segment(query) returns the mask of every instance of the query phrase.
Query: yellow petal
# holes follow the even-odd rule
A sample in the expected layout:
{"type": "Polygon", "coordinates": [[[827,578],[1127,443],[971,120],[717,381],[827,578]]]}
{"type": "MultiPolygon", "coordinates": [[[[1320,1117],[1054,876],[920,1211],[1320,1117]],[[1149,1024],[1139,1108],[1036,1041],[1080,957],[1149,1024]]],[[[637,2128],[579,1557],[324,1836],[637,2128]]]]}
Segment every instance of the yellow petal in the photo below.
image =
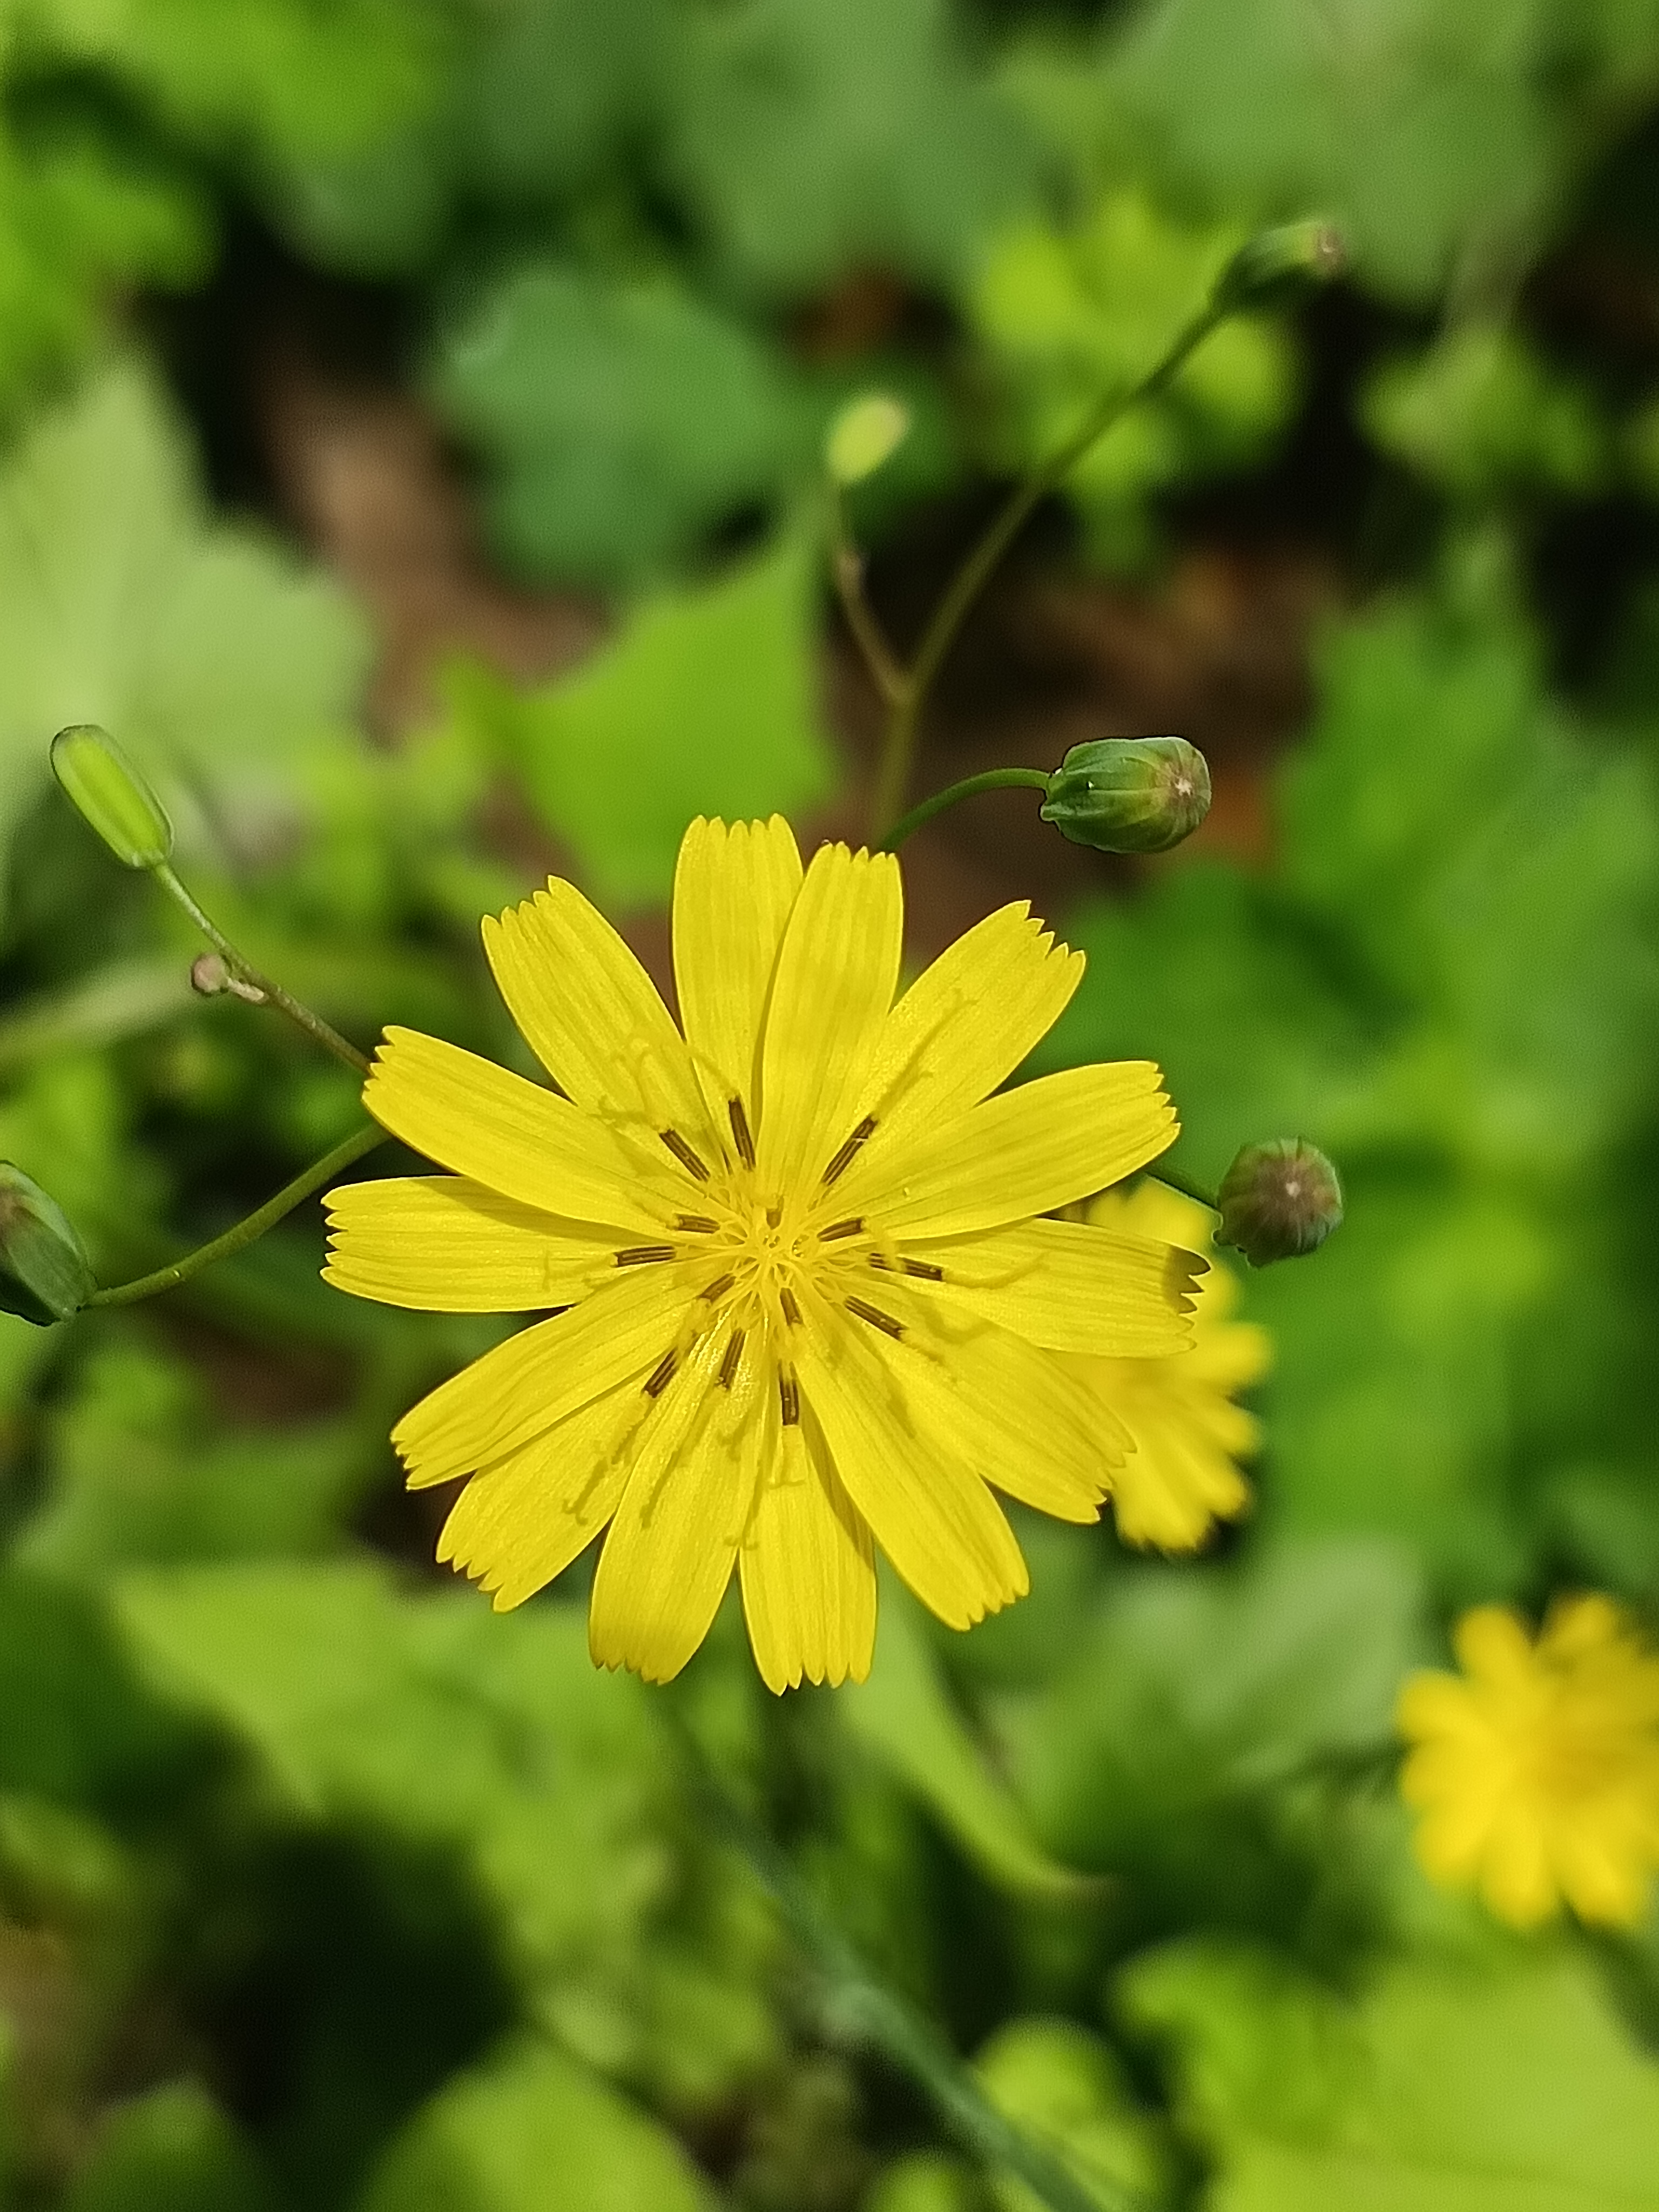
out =
{"type": "Polygon", "coordinates": [[[1227,1454],[1209,1445],[1198,1428],[1182,1420],[1178,1407],[1155,1421],[1138,1416],[1133,1405],[1124,1410],[1135,1447],[1113,1480],[1112,1500],[1115,1523],[1120,1537],[1128,1544],[1175,1553],[1191,1551],[1202,1543],[1215,1522],[1236,1519],[1250,1504],[1250,1489],[1227,1454]]]}
{"type": "Polygon", "coordinates": [[[518,1312],[574,1304],[614,1273],[616,1240],[521,1205],[463,1176],[370,1179],[337,1188],[325,1197],[331,1243],[324,1277],[337,1286],[360,1297],[407,1308],[453,1312],[518,1312]]]}
{"type": "Polygon", "coordinates": [[[756,1477],[759,1429],[757,1389],[739,1398],[717,1383],[725,1341],[711,1332],[664,1389],[647,1417],[625,1491],[602,1550],[592,1589],[589,1622],[590,1650],[596,1665],[628,1668],[648,1681],[665,1681],[677,1674],[703,1641],[729,1581],[756,1477]]]}
{"type": "Polygon", "coordinates": [[[1466,1675],[1494,1687],[1522,1690],[1536,1681],[1538,1668],[1534,1647],[1522,1620],[1510,1608],[1486,1604],[1472,1609],[1462,1616],[1453,1632],[1454,1647],[1466,1675]]]}
{"type": "Polygon", "coordinates": [[[702,1103],[683,1039],[646,971],[617,931],[572,884],[555,877],[533,898],[482,923],[485,954],[514,1019],[544,1066],[577,1106],[625,1125],[641,1126],[650,1136],[670,1127],[691,1138],[703,1123],[702,1103]]]}
{"type": "Polygon", "coordinates": [[[744,1613],[757,1670],[775,1693],[807,1680],[832,1686],[866,1680],[872,1657],[877,1615],[877,1587],[871,1531],[848,1498],[810,1407],[803,1405],[801,1422],[787,1447],[774,1412],[769,1448],[739,1560],[744,1613]]]}
{"type": "Polygon", "coordinates": [[[984,1482],[954,1455],[951,1438],[935,1431],[915,1397],[905,1391],[869,1325],[814,1299],[813,1325],[800,1336],[799,1383],[818,1420],[849,1497],[907,1584],[946,1625],[962,1629],[1023,1594],[1030,1585],[1023,1559],[1005,1517],[984,1482]]]}
{"type": "Polygon", "coordinates": [[[923,1431],[941,1455],[1036,1509],[1073,1522],[1093,1522],[1107,1490],[1120,1478],[1130,1442],[1122,1424],[1069,1373],[1061,1360],[1012,1333],[977,1319],[945,1321],[925,1305],[920,1285],[885,1285],[872,1301],[905,1326],[906,1336],[884,1352],[923,1431]]]}
{"type": "Polygon", "coordinates": [[[762,1043],[762,1094],[756,1147],[763,1178],[776,1190],[814,1183],[856,1124],[858,1106],[897,979],[902,933],[902,894],[896,861],[889,854],[850,854],[845,846],[825,846],[813,855],[780,945],[762,1043]]]}
{"type": "Polygon", "coordinates": [[[1518,1929],[1530,1929],[1550,1918],[1559,1906],[1559,1894],[1548,1862],[1541,1829],[1534,1817],[1513,1813],[1490,1838],[1481,1870],[1480,1886],[1489,1905],[1496,1915],[1518,1929]]]}
{"type": "Polygon", "coordinates": [[[407,1413],[392,1432],[392,1443],[407,1466],[410,1486],[424,1486],[489,1466],[623,1382],[648,1377],[678,1337],[695,1299],[697,1262],[658,1264],[631,1270],[568,1311],[516,1334],[434,1389],[407,1413]]]}
{"type": "Polygon", "coordinates": [[[1193,1286],[1206,1264],[1195,1255],[1170,1245],[1075,1222],[1038,1218],[969,1238],[904,1241],[903,1258],[942,1269],[943,1280],[911,1278],[916,1292],[926,1300],[986,1319],[1050,1349],[1106,1356],[1146,1358],[1183,1352],[1190,1340],[1193,1286]]]}
{"type": "Polygon", "coordinates": [[[673,890],[673,957],[681,1016],[694,1067],[714,1124],[723,1133],[729,1131],[729,1101],[740,1098],[752,1131],[758,1124],[758,1055],[763,1020],[779,945],[802,880],[802,866],[791,829],[782,817],[727,824],[699,817],[688,830],[678,854],[673,890]]]}
{"type": "Polygon", "coordinates": [[[660,1235],[678,1209],[691,1203],[696,1186],[664,1151],[662,1165],[641,1158],[605,1124],[550,1092],[467,1051],[415,1031],[392,1027],[378,1050],[363,1093],[366,1109],[391,1133],[440,1164],[522,1203],[570,1219],[613,1224],[660,1235]]]}
{"type": "Polygon", "coordinates": [[[451,1510],[439,1540],[436,1556],[477,1580],[501,1612],[521,1603],[568,1567],[611,1518],[623,1492],[638,1419],[637,1393],[626,1386],[596,1401],[472,1478],[451,1510]]]}
{"type": "Polygon", "coordinates": [[[1178,1127],[1154,1063],[1133,1061],[1085,1066],[1047,1076],[982,1102],[937,1135],[920,1130],[867,1164],[855,1159],[836,1189],[849,1214],[868,1213],[904,1240],[978,1232],[1059,1208],[1132,1173],[1172,1142],[1178,1127]]]}
{"type": "Polygon", "coordinates": [[[1082,977],[1085,957],[1055,940],[1024,901],[998,909],[957,939],[928,967],[892,1008],[884,1023],[858,1117],[871,1113],[879,1124],[872,1150],[915,1127],[939,1128],[989,1094],[1015,1070],[1058,1018],[1082,977]]]}

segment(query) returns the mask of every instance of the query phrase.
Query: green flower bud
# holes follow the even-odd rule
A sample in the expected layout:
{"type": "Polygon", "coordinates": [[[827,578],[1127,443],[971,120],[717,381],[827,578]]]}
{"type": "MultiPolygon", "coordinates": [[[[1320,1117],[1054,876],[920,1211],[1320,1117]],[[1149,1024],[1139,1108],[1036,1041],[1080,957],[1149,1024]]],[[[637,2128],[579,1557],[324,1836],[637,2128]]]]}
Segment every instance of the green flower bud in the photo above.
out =
{"type": "Polygon", "coordinates": [[[106,731],[90,724],[67,726],[52,741],[50,762],[59,785],[81,815],[121,863],[132,869],[154,869],[168,860],[173,848],[173,827],[165,809],[141,773],[106,731]]]}
{"type": "Polygon", "coordinates": [[[19,1168],[0,1161],[0,1309],[45,1327],[70,1318],[83,1306],[96,1285],[88,1258],[74,1226],[55,1200],[19,1168]]]}
{"type": "Polygon", "coordinates": [[[1212,289],[1213,306],[1227,312],[1258,306],[1280,304],[1332,281],[1343,273],[1348,263],[1346,244],[1340,232],[1328,222],[1307,220],[1268,230],[1249,240],[1224,268],[1212,289]]]}
{"type": "Polygon", "coordinates": [[[1216,1241],[1238,1249],[1255,1267],[1305,1255],[1318,1249],[1343,1218],[1343,1199],[1336,1170],[1324,1154],[1304,1139],[1271,1140],[1246,1146],[1239,1152],[1221,1182],[1216,1200],[1222,1218],[1216,1241]]]}
{"type": "Polygon", "coordinates": [[[911,423],[910,411],[901,401],[888,394],[878,392],[863,395],[842,408],[829,426],[824,446],[824,464],[832,480],[847,488],[866,478],[884,465],[908,434],[911,423]]]}
{"type": "Polygon", "coordinates": [[[1211,802],[1211,780],[1205,757],[1186,740],[1174,735],[1098,739],[1072,747],[1049,780],[1040,814],[1071,841],[1103,851],[1146,854],[1168,850],[1188,837],[1206,818],[1211,802]]]}

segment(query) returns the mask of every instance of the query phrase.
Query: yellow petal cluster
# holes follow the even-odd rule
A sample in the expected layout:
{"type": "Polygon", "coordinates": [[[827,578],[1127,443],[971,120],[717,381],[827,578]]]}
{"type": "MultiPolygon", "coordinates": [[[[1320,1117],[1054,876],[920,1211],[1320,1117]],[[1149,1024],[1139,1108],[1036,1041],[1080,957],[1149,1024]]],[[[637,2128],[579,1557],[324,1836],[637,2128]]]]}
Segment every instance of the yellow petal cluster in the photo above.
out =
{"type": "Polygon", "coordinates": [[[1083,1066],[1000,1090],[1067,1004],[1084,964],[1018,903],[988,916],[897,996],[903,912],[896,861],[826,845],[805,870],[787,823],[695,822],[682,845],[672,899],[678,1025],[629,947],[574,887],[561,880],[483,927],[486,953],[509,1009],[556,1091],[424,1035],[389,1030],[364,1090],[370,1113],[447,1175],[355,1183],[332,1192],[329,1279],[347,1291],[397,1304],[458,1311],[548,1312],[417,1403],[392,1435],[412,1486],[468,1479],[443,1528],[439,1553],[510,1607],[555,1577],[603,1530],[589,1616],[595,1660],[666,1680],[701,1644],[735,1569],[758,1668],[771,1686],[863,1677],[872,1655],[878,1545],[940,1620],[963,1628],[1024,1592],[1027,1571],[994,1487],[1065,1519],[1091,1521],[1130,1441],[1109,1409],[1067,1370],[1068,1353],[1162,1357],[1186,1342],[1194,1258],[1132,1226],[1043,1218],[1139,1169],[1172,1140],[1176,1122],[1151,1063],[1083,1066]]]}
{"type": "Polygon", "coordinates": [[[1217,1522],[1236,1519],[1249,1508],[1252,1493],[1236,1462],[1258,1449],[1260,1425],[1233,1399],[1262,1376],[1271,1362],[1271,1345],[1264,1329],[1229,1319],[1240,1295],[1237,1278],[1212,1252],[1209,1215],[1201,1206],[1150,1178],[1128,1193],[1103,1192],[1082,1210],[1087,1223],[1137,1238],[1160,1240],[1209,1257],[1209,1272],[1194,1284],[1191,1345],[1164,1356],[1077,1358],[1069,1362],[1081,1382],[1121,1424],[1133,1449],[1113,1479],[1110,1496],[1118,1534],[1127,1544],[1172,1553],[1194,1550],[1217,1522]]]}
{"type": "Polygon", "coordinates": [[[1476,1886],[1496,1916],[1521,1929],[1540,1924],[1565,1903],[1583,1921],[1628,1926],[1641,1919],[1659,1852],[1659,1657],[1644,1645],[1629,1619],[1608,1597],[1588,1594],[1558,1601],[1535,1640],[1511,1609],[1483,1606],[1462,1618],[1453,1640],[1462,1673],[1419,1672],[1405,1685],[1398,1725],[1412,1747],[1401,1774],[1402,1794],[1421,1814],[1416,1834],[1417,1856],[1431,1879],[1445,1886],[1476,1886]]]}

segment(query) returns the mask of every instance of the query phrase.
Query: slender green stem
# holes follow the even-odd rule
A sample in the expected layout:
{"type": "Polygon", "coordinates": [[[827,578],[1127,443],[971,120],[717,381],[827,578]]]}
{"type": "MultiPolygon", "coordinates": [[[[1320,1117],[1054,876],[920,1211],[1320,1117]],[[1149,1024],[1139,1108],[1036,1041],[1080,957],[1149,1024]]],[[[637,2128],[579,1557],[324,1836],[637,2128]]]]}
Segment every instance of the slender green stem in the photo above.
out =
{"type": "Polygon", "coordinates": [[[1030,788],[1046,791],[1051,779],[1048,772],[1029,768],[1009,768],[985,771],[962,780],[917,805],[894,823],[879,840],[876,850],[894,851],[926,823],[959,801],[982,792],[1006,788],[1030,788]]]}
{"type": "Polygon", "coordinates": [[[832,483],[829,489],[832,575],[850,632],[882,700],[890,709],[907,690],[908,678],[883,630],[866,593],[863,558],[851,537],[841,486],[832,483]]]}
{"type": "Polygon", "coordinates": [[[1131,408],[1164,390],[1206,337],[1227,318],[1231,307],[1212,300],[1185,327],[1158,363],[1136,383],[1106,395],[1092,409],[1073,435],[1015,489],[957,572],[930,621],[907,671],[901,691],[891,701],[874,804],[875,834],[883,837],[902,808],[913,768],[921,713],[935,678],[969,611],[1017,535],[1040,502],[1060,484],[1096,442],[1131,408]]]}
{"type": "Polygon", "coordinates": [[[1200,1182],[1184,1176],[1161,1161],[1147,1170],[1154,1178],[1214,1212],[1219,1212],[1216,1194],[1200,1182]]]}
{"type": "Polygon", "coordinates": [[[143,1300],[185,1282],[215,1261],[246,1248],[340,1172],[387,1139],[387,1132],[372,1123],[361,1129],[302,1172],[262,1206],[217,1237],[170,1263],[134,1280],[95,1291],[87,1301],[88,1307],[125,1305],[143,1300]]]}
{"type": "Polygon", "coordinates": [[[177,902],[222,957],[237,980],[257,991],[330,1052],[359,1074],[368,1073],[369,1060],[319,1016],[252,966],[195,900],[169,865],[165,861],[150,871],[155,878],[177,902]]]}
{"type": "Polygon", "coordinates": [[[1144,2200],[1095,2184],[1085,2188],[1051,2150],[1018,2130],[995,2106],[938,2030],[914,2008],[876,1980],[823,1909],[793,1862],[738,1802],[682,1715],[666,1698],[659,1707],[678,1742],[696,1799],[711,1825],[737,1850],[776,1904],[793,1937],[815,1966],[824,1987],[826,2025],[878,2053],[908,2077],[927,2098],[951,2135],[987,2166],[1017,2174],[1051,2212],[1137,2212],[1144,2200]]]}

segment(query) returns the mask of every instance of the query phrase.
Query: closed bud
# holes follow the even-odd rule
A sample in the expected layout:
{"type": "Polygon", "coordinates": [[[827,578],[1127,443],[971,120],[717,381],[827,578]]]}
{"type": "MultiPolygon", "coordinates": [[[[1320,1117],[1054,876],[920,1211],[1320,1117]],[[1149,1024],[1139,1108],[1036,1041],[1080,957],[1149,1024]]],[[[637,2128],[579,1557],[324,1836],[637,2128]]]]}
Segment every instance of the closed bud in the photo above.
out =
{"type": "Polygon", "coordinates": [[[121,863],[132,869],[154,869],[168,860],[173,848],[173,827],[164,807],[139,770],[106,731],[91,724],[69,726],[60,731],[51,745],[51,763],[59,785],[81,815],[121,863]]]}
{"type": "Polygon", "coordinates": [[[1343,1199],[1336,1170],[1322,1152],[1303,1139],[1271,1140],[1246,1146],[1237,1155],[1223,1180],[1216,1200],[1222,1218],[1216,1241],[1237,1249],[1255,1267],[1305,1255],[1318,1249],[1343,1218],[1343,1199]]]}
{"type": "Polygon", "coordinates": [[[847,488],[866,478],[884,465],[908,434],[912,422],[909,411],[900,400],[886,393],[869,393],[848,403],[834,416],[826,435],[823,462],[833,481],[847,488]]]}
{"type": "Polygon", "coordinates": [[[0,1161],[0,1309],[45,1327],[70,1318],[84,1305],[95,1286],[89,1260],[73,1225],[55,1200],[19,1168],[0,1161]]]}
{"type": "Polygon", "coordinates": [[[1073,842],[1117,854],[1148,854],[1166,851],[1187,838],[1206,818],[1211,802],[1211,782],[1206,761],[1194,747],[1177,736],[1096,739],[1072,748],[1049,779],[1040,815],[1073,842]]]}
{"type": "Polygon", "coordinates": [[[1347,252],[1341,234],[1327,222],[1307,220],[1265,231],[1247,242],[1224,268],[1213,288],[1212,304],[1225,313],[1252,307],[1282,304],[1337,278],[1347,266],[1347,252]]]}

